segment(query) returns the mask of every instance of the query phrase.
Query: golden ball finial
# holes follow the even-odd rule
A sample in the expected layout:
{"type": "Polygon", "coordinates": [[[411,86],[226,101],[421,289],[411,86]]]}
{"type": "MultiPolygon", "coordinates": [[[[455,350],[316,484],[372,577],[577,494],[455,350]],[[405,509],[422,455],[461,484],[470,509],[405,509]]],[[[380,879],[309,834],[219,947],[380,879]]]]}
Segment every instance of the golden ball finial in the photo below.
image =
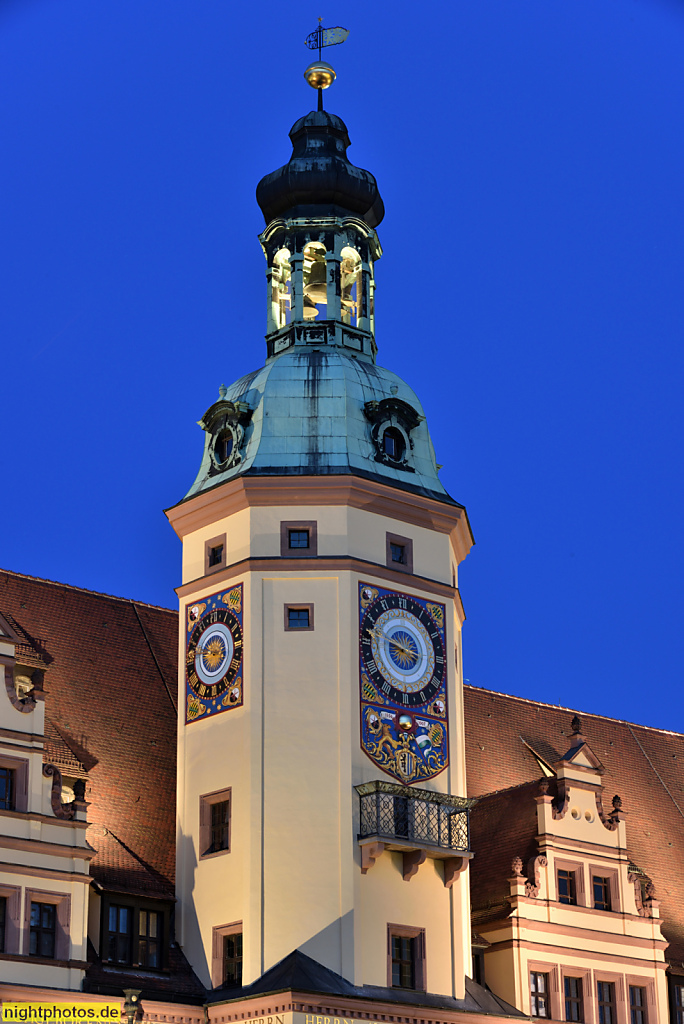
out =
{"type": "Polygon", "coordinates": [[[304,77],[312,88],[320,90],[328,88],[336,78],[336,74],[332,66],[325,62],[321,61],[316,61],[308,66],[304,73],[304,77]]]}

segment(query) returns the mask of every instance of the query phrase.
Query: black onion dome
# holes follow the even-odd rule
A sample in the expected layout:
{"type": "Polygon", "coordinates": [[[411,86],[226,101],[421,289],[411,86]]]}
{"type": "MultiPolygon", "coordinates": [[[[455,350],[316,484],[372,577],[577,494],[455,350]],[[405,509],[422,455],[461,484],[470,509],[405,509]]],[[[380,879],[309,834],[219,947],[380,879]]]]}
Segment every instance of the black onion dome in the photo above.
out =
{"type": "Polygon", "coordinates": [[[287,164],[262,178],[257,187],[256,197],[267,223],[287,212],[292,216],[312,216],[320,212],[320,205],[334,207],[342,213],[350,213],[360,217],[371,227],[377,227],[384,215],[384,206],[374,177],[370,172],[350,164],[345,152],[350,143],[346,126],[340,118],[326,111],[312,111],[295,123],[289,134],[293,147],[293,153],[287,164]]]}

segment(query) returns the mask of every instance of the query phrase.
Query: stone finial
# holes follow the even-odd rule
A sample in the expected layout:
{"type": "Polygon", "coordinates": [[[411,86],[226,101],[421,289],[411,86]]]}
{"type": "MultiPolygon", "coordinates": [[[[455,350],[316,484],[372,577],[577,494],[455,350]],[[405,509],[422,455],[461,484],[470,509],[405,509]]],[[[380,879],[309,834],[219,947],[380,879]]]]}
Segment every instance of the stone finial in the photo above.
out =
{"type": "Polygon", "coordinates": [[[75,801],[81,803],[85,802],[85,792],[86,784],[83,779],[78,779],[74,781],[73,788],[75,801]]]}
{"type": "Polygon", "coordinates": [[[572,720],[571,725],[572,730],[574,734],[579,734],[582,730],[582,724],[581,720],[579,716],[575,715],[572,720]]]}
{"type": "Polygon", "coordinates": [[[543,796],[547,794],[549,789],[549,779],[545,776],[540,780],[538,790],[539,794],[543,796]]]}
{"type": "Polygon", "coordinates": [[[227,393],[227,388],[223,383],[219,388],[219,396],[220,400],[224,400],[227,393]]]}
{"type": "Polygon", "coordinates": [[[622,807],[622,801],[620,797],[616,794],[612,800],[612,805],[615,812],[620,811],[622,807]]]}
{"type": "Polygon", "coordinates": [[[653,882],[649,880],[645,887],[645,894],[647,899],[651,900],[655,898],[656,894],[656,890],[653,882]]]}
{"type": "Polygon", "coordinates": [[[513,859],[511,867],[512,867],[513,875],[517,877],[523,877],[523,863],[521,858],[518,856],[513,859]]]}

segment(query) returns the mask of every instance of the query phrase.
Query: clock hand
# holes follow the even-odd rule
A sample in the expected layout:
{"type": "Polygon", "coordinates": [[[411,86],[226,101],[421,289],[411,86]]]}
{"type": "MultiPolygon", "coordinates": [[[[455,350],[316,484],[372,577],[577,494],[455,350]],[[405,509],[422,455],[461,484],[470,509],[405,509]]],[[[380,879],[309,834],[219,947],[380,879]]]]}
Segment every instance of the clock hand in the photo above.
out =
{"type": "Polygon", "coordinates": [[[377,628],[368,628],[368,632],[375,636],[377,639],[385,641],[397,648],[400,652],[409,656],[413,656],[414,652],[389,637],[376,627],[377,628]]]}

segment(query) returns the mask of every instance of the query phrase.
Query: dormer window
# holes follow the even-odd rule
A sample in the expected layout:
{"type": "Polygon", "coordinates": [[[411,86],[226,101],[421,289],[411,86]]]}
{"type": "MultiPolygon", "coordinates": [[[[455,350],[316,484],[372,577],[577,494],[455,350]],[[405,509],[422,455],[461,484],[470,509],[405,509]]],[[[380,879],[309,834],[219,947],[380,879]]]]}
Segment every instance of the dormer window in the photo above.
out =
{"type": "Polygon", "coordinates": [[[383,450],[386,456],[391,460],[395,462],[401,462],[405,454],[406,446],[401,432],[396,427],[388,427],[383,434],[383,450]]]}
{"type": "Polygon", "coordinates": [[[231,431],[221,432],[217,439],[214,450],[217,463],[221,465],[228,462],[232,454],[234,447],[234,439],[231,431]]]}

